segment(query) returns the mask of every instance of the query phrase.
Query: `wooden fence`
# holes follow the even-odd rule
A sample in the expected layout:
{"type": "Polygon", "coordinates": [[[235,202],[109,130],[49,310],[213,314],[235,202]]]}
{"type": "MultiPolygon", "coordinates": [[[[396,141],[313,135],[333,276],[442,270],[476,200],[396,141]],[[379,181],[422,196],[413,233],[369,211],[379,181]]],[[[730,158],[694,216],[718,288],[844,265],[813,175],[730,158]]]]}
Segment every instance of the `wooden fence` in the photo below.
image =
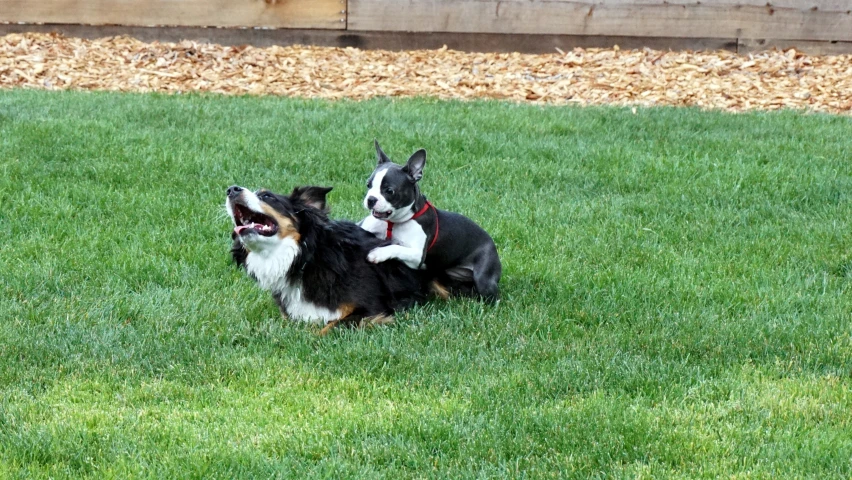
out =
{"type": "Polygon", "coordinates": [[[411,48],[447,44],[454,48],[490,50],[553,51],[554,47],[614,45],[678,48],[725,48],[741,50],[796,46],[815,53],[852,51],[852,0],[353,0],[39,0],[0,0],[0,32],[34,30],[82,31],[87,36],[96,36],[98,32],[120,32],[122,27],[158,27],[148,35],[226,38],[229,43],[308,43],[411,48]],[[186,27],[255,27],[235,31],[213,32],[186,27]]]}

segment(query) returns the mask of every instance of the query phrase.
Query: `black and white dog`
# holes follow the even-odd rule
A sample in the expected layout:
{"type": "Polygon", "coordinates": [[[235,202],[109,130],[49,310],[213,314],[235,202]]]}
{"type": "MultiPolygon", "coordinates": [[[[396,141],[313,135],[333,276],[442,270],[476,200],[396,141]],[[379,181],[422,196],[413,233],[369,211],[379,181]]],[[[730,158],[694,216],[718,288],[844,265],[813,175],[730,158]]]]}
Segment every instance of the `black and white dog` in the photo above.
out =
{"type": "Polygon", "coordinates": [[[393,163],[375,141],[378,163],[368,181],[364,205],[371,213],[358,224],[381,239],[391,240],[392,244],[374,248],[367,257],[370,262],[379,263],[394,259],[402,260],[408,267],[425,269],[439,282],[455,293],[481,297],[489,301],[497,301],[499,294],[499,284],[502,268],[494,241],[481,227],[463,215],[435,208],[420,191],[418,183],[421,178],[426,160],[426,151],[422,149],[415,152],[404,166],[393,163]]]}
{"type": "Polygon", "coordinates": [[[389,323],[394,312],[426,299],[429,293],[429,278],[426,272],[411,269],[399,261],[390,261],[376,265],[365,260],[369,252],[389,243],[375,237],[351,222],[330,220],[327,216],[326,197],[331,188],[311,186],[295,188],[289,196],[279,195],[266,190],[253,192],[238,186],[227,188],[226,210],[234,222],[232,255],[237,264],[244,267],[262,288],[270,291],[282,314],[295,320],[331,326],[341,321],[362,325],[389,323]]]}

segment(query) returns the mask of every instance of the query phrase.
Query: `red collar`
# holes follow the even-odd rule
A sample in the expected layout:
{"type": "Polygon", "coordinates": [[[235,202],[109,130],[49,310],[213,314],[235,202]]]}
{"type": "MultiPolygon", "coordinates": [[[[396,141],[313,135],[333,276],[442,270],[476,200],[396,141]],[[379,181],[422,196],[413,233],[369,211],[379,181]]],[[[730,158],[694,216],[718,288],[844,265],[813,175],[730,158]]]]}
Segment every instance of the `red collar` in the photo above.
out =
{"type": "Polygon", "coordinates": [[[423,215],[430,207],[434,208],[432,204],[427,200],[422,208],[417,212],[413,215],[412,219],[415,219],[423,215]]]}
{"type": "MultiPolygon", "coordinates": [[[[439,232],[439,222],[438,218],[437,211],[433,205],[427,200],[422,208],[412,216],[411,220],[415,219],[425,214],[428,209],[431,208],[435,211],[435,222],[436,224],[435,233],[432,241],[427,249],[427,253],[432,248],[437,240],[439,232]]],[[[387,221],[387,228],[386,239],[389,240],[392,238],[392,233],[395,223],[387,221]]]]}

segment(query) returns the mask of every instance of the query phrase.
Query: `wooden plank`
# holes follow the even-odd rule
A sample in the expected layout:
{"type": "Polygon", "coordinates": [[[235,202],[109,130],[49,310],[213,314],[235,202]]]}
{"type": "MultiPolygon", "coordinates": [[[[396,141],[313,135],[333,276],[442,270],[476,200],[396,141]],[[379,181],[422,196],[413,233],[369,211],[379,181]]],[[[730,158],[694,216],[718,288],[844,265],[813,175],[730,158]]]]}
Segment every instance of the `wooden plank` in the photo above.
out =
{"type": "Polygon", "coordinates": [[[783,40],[773,39],[739,39],[737,51],[742,54],[756,53],[773,49],[782,50],[786,50],[792,48],[810,55],[833,55],[852,54],[852,42],[832,41],[783,40]]]}
{"type": "Polygon", "coordinates": [[[852,3],[848,0],[630,0],[546,0],[416,0],[405,2],[397,0],[349,0],[348,27],[353,30],[374,31],[456,32],[647,36],[658,37],[749,38],[772,38],[852,41],[852,3]]]}
{"type": "Polygon", "coordinates": [[[0,35],[29,32],[58,33],[71,37],[94,39],[111,36],[126,35],[145,41],[166,41],[177,42],[184,40],[232,45],[252,45],[260,47],[275,45],[310,45],[394,50],[437,49],[445,45],[450,49],[471,52],[498,52],[555,53],[557,48],[567,51],[577,47],[590,48],[594,47],[603,48],[618,45],[623,48],[652,48],[662,50],[737,50],[737,39],[653,37],[543,35],[517,34],[382,32],[287,29],[256,29],[177,27],[88,26],[84,25],[38,25],[0,24],[0,35]]]}
{"type": "Polygon", "coordinates": [[[0,0],[0,22],[10,22],[109,25],[163,25],[292,28],[316,28],[345,29],[345,0],[92,0],[46,0],[33,2],[29,0],[0,0]]]}

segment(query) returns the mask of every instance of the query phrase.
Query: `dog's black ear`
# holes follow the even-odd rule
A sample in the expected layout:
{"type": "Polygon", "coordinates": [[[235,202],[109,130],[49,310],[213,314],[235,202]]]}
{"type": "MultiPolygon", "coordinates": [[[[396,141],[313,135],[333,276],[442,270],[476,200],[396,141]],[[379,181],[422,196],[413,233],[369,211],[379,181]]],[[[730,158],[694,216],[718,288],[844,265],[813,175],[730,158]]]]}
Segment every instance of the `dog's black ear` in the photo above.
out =
{"type": "Polygon", "coordinates": [[[423,170],[426,160],[426,152],[424,149],[420,149],[413,154],[408,160],[406,164],[403,168],[403,171],[408,174],[408,175],[413,182],[417,182],[422,178],[423,170]]]}
{"type": "Polygon", "coordinates": [[[377,165],[381,165],[392,161],[389,158],[382,150],[377,140],[374,139],[374,142],[377,154],[377,165]]]}
{"type": "Polygon", "coordinates": [[[295,187],[290,197],[294,200],[298,200],[307,205],[318,209],[327,213],[326,195],[331,191],[333,187],[307,186],[301,186],[299,187],[295,187]]]}

